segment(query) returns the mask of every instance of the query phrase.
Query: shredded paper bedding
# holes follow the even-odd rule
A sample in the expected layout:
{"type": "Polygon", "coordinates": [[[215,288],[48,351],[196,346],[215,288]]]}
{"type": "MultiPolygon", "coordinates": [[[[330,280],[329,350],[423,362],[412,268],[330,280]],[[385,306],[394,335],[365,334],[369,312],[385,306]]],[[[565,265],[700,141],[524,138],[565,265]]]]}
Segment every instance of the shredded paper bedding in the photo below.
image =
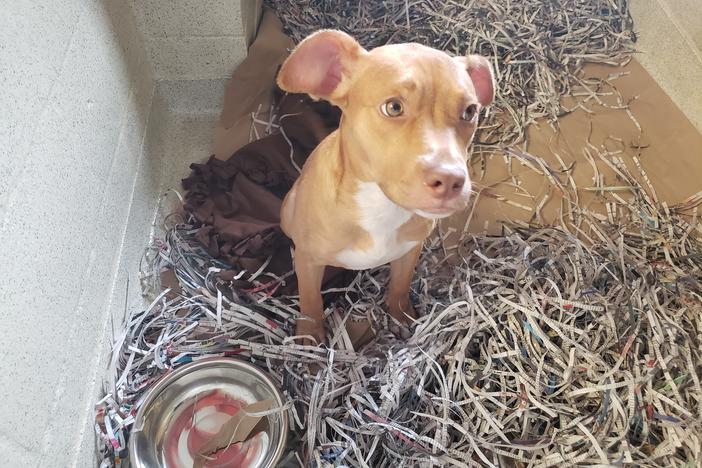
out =
{"type": "MultiPolygon", "coordinates": [[[[499,92],[496,108],[486,120],[480,140],[541,174],[565,202],[561,223],[555,226],[506,224],[502,235],[443,232],[427,240],[412,287],[412,298],[421,317],[410,329],[393,322],[383,309],[388,266],[358,273],[350,286],[325,291],[330,332],[327,347],[304,346],[292,336],[299,310],[297,297],[275,293],[294,274],[274,275],[263,268],[236,274],[252,286],[242,291],[216,274],[232,267],[211,256],[196,238],[198,226],[192,217],[177,213],[167,218],[164,237],[155,239],[143,258],[141,284],[150,305],[131,314],[116,338],[103,399],[99,402],[97,428],[104,467],[120,465],[137,408],[151,384],[175,367],[209,356],[238,356],[267,370],[285,394],[292,440],[281,466],[351,467],[488,466],[698,466],[701,462],[702,249],[698,209],[702,192],[673,207],[659,201],[636,157],[626,163],[621,153],[589,145],[589,158],[614,170],[621,186],[594,186],[608,210],[603,215],[578,204],[578,188],[567,173],[512,145],[523,139],[525,125],[537,118],[555,119],[565,111],[558,100],[577,86],[581,104],[598,99],[598,89],[578,76],[584,62],[623,62],[630,55],[632,34],[626,1],[441,1],[421,0],[366,2],[271,0],[291,35],[298,40],[321,26],[349,29],[366,46],[413,40],[454,52],[479,51],[494,58],[499,92]],[[363,346],[354,346],[345,325],[367,321],[374,334],[363,346]]],[[[278,131],[274,114],[266,121],[254,115],[252,136],[278,131]]],[[[594,181],[602,181],[593,163],[594,181]]]]}

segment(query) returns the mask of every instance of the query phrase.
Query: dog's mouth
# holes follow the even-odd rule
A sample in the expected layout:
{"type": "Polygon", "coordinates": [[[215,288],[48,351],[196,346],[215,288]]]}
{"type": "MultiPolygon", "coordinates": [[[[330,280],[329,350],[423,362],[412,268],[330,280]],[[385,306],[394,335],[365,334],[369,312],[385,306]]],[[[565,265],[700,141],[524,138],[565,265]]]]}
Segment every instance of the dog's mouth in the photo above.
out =
{"type": "Polygon", "coordinates": [[[439,204],[439,206],[427,206],[417,207],[417,205],[407,205],[394,202],[399,206],[400,206],[406,210],[424,218],[433,219],[439,219],[448,217],[455,213],[464,207],[466,204],[449,202],[449,203],[444,202],[439,204]]]}
{"type": "Polygon", "coordinates": [[[397,205],[408,211],[424,218],[433,219],[439,219],[448,217],[466,207],[469,199],[469,190],[456,197],[445,199],[429,199],[425,196],[413,197],[409,197],[395,196],[387,191],[381,186],[381,189],[388,199],[397,205]]]}
{"type": "Polygon", "coordinates": [[[412,211],[419,216],[430,219],[438,219],[445,218],[452,215],[459,210],[452,208],[441,208],[437,209],[426,209],[428,210],[416,209],[412,211]]]}
{"type": "Polygon", "coordinates": [[[412,209],[411,211],[422,217],[432,219],[438,219],[445,218],[463,209],[467,206],[469,198],[468,196],[461,196],[456,198],[448,200],[439,201],[436,203],[430,205],[412,209]]]}

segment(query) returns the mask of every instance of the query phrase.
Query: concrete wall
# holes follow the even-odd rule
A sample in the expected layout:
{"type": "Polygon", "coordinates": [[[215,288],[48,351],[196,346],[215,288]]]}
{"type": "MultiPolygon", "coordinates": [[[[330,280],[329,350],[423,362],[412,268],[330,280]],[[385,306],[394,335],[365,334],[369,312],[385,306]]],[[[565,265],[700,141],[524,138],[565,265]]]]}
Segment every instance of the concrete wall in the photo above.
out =
{"type": "Polygon", "coordinates": [[[640,52],[636,57],[688,118],[695,127],[702,132],[702,76],[702,2],[698,0],[631,0],[631,9],[639,39],[637,46],[640,52]]]}
{"type": "Polygon", "coordinates": [[[157,80],[186,80],[225,79],[229,77],[234,69],[246,56],[247,47],[254,35],[260,8],[260,0],[130,0],[134,9],[139,27],[145,38],[145,44],[157,80]]]}
{"type": "Polygon", "coordinates": [[[135,14],[139,31],[145,39],[145,49],[153,68],[157,86],[157,94],[161,96],[169,113],[185,115],[219,114],[226,81],[234,70],[246,56],[248,48],[255,35],[262,11],[262,0],[122,0],[130,4],[135,14]]]}
{"type": "MultiPolygon", "coordinates": [[[[95,465],[95,448],[93,404],[102,387],[114,329],[118,329],[128,309],[140,305],[138,266],[143,250],[153,232],[160,194],[176,163],[188,168],[184,161],[170,161],[167,139],[173,138],[173,110],[193,113],[211,112],[220,101],[224,80],[244,57],[260,14],[260,0],[20,0],[3,2],[0,23],[0,359],[0,465],[13,467],[87,467],[95,465]]],[[[181,135],[183,148],[205,148],[200,134],[189,147],[186,135],[181,135]]]]}
{"type": "Polygon", "coordinates": [[[151,69],[131,11],[121,0],[90,1],[76,0],[48,1],[17,0],[3,3],[0,19],[0,108],[3,114],[0,129],[0,363],[0,449],[4,466],[92,466],[92,405],[104,373],[100,362],[105,353],[111,299],[118,269],[133,267],[120,262],[121,252],[130,246],[141,249],[148,239],[157,193],[150,188],[159,168],[144,149],[154,87],[151,69]],[[84,439],[89,441],[90,450],[79,451],[84,439]]]}

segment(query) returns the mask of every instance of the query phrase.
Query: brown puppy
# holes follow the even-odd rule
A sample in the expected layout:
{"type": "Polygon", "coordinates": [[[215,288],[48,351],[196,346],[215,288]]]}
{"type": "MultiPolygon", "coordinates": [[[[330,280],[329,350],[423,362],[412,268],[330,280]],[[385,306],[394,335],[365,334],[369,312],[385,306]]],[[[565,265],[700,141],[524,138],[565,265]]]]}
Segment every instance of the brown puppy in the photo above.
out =
{"type": "Polygon", "coordinates": [[[324,139],[307,160],[300,176],[284,201],[281,214],[281,228],[293,240],[295,247],[295,271],[298,278],[302,316],[297,325],[297,333],[324,342],[323,304],[320,291],[324,267],[328,265],[352,269],[367,269],[391,262],[391,277],[387,297],[389,312],[395,318],[405,322],[417,316],[409,300],[409,288],[423,241],[432,231],[436,219],[448,216],[466,206],[471,189],[467,171],[467,150],[474,134],[479,110],[494,100],[494,80],[490,63],[481,56],[451,57],[443,52],[417,44],[388,45],[367,51],[348,35],[339,31],[325,30],[312,34],[300,43],[283,65],[277,79],[280,88],[291,93],[303,93],[329,101],[343,111],[339,129],[324,139]]]}

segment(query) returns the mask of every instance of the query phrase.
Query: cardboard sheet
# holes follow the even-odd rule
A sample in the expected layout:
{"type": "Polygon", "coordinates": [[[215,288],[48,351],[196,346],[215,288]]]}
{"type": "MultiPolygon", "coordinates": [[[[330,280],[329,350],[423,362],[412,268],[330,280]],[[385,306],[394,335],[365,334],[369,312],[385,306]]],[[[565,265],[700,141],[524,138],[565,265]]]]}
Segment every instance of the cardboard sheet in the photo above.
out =
{"type": "MultiPolygon", "coordinates": [[[[611,67],[600,65],[588,65],[584,71],[586,76],[606,78],[609,74],[628,73],[613,81],[643,131],[639,158],[660,200],[674,204],[702,190],[702,136],[637,61],[633,59],[626,67],[611,67]]],[[[640,151],[636,147],[639,131],[625,109],[612,109],[595,104],[587,106],[594,113],[578,110],[559,119],[557,132],[544,121],[528,129],[528,151],[547,160],[553,168],[562,168],[554,154],[559,155],[567,167],[572,167],[573,178],[580,189],[593,186],[594,171],[584,155],[587,140],[596,147],[604,146],[611,151],[622,150],[624,162],[631,168],[636,168],[631,158],[640,151]]],[[[529,221],[533,214],[487,197],[481,197],[478,201],[469,228],[481,232],[487,224],[489,233],[499,233],[501,222],[507,220],[529,221]]],[[[536,200],[530,200],[518,195],[512,187],[497,185],[493,192],[522,204],[533,207],[546,195],[549,187],[542,176],[523,166],[516,159],[512,164],[513,172],[536,200]]],[[[501,155],[494,155],[487,159],[484,179],[480,179],[480,165],[475,161],[472,166],[472,177],[477,186],[491,186],[508,178],[508,167],[501,155]]],[[[553,194],[551,200],[543,209],[545,224],[556,222],[560,204],[557,194],[553,194]]],[[[581,205],[586,204],[603,212],[595,193],[579,190],[581,205]]],[[[605,185],[621,185],[611,170],[603,164],[597,164],[605,179],[605,185]]],[[[455,217],[451,224],[462,227],[465,215],[455,217]]],[[[612,96],[602,99],[608,104],[617,104],[612,96]]]]}
{"type": "Polygon", "coordinates": [[[234,72],[227,85],[220,120],[215,130],[213,154],[220,159],[227,159],[237,150],[249,142],[249,133],[252,114],[260,107],[266,110],[272,102],[274,81],[278,68],[286,58],[293,45],[292,40],[282,32],[282,24],[272,11],[266,8],[263,13],[256,39],[250,47],[247,57],[234,72]]]}
{"type": "MultiPolygon", "coordinates": [[[[613,82],[643,130],[640,154],[641,163],[658,195],[659,200],[674,204],[702,190],[702,136],[637,61],[633,60],[622,68],[590,64],[584,71],[585,76],[607,77],[611,74],[626,73],[613,82]]],[[[527,151],[544,158],[556,169],[561,167],[555,155],[559,155],[572,174],[579,189],[593,186],[593,170],[584,154],[587,141],[597,147],[604,146],[610,150],[622,150],[625,163],[633,168],[631,157],[640,151],[636,147],[639,131],[625,109],[605,108],[597,104],[588,104],[589,111],[577,110],[561,118],[556,132],[546,121],[529,128],[527,151]]],[[[223,160],[248,141],[251,114],[261,105],[268,106],[276,72],[293,43],[281,32],[280,23],[270,11],[266,11],[257,37],[246,60],[233,75],[227,90],[220,124],[215,137],[215,154],[223,160]]],[[[485,158],[484,175],[481,179],[481,162],[474,159],[470,169],[476,189],[487,187],[493,193],[533,209],[549,192],[550,186],[541,175],[514,159],[509,165],[500,152],[485,158]],[[508,169],[511,165],[512,175],[533,198],[523,197],[514,187],[501,182],[512,180],[508,169]]],[[[535,220],[533,212],[511,206],[502,201],[484,196],[479,196],[467,229],[475,232],[501,233],[502,222],[511,220],[538,221],[547,224],[557,221],[561,203],[557,193],[551,193],[550,201],[543,207],[541,220],[535,220]]],[[[604,209],[595,193],[579,190],[580,202],[604,213],[604,209]]],[[[350,333],[356,346],[368,338],[365,324],[355,324],[350,333]]],[[[463,229],[471,209],[444,222],[442,226],[463,229]]],[[[611,170],[598,163],[605,185],[621,185],[611,170]]],[[[616,100],[611,96],[602,100],[609,104],[615,104],[616,100]]]]}

